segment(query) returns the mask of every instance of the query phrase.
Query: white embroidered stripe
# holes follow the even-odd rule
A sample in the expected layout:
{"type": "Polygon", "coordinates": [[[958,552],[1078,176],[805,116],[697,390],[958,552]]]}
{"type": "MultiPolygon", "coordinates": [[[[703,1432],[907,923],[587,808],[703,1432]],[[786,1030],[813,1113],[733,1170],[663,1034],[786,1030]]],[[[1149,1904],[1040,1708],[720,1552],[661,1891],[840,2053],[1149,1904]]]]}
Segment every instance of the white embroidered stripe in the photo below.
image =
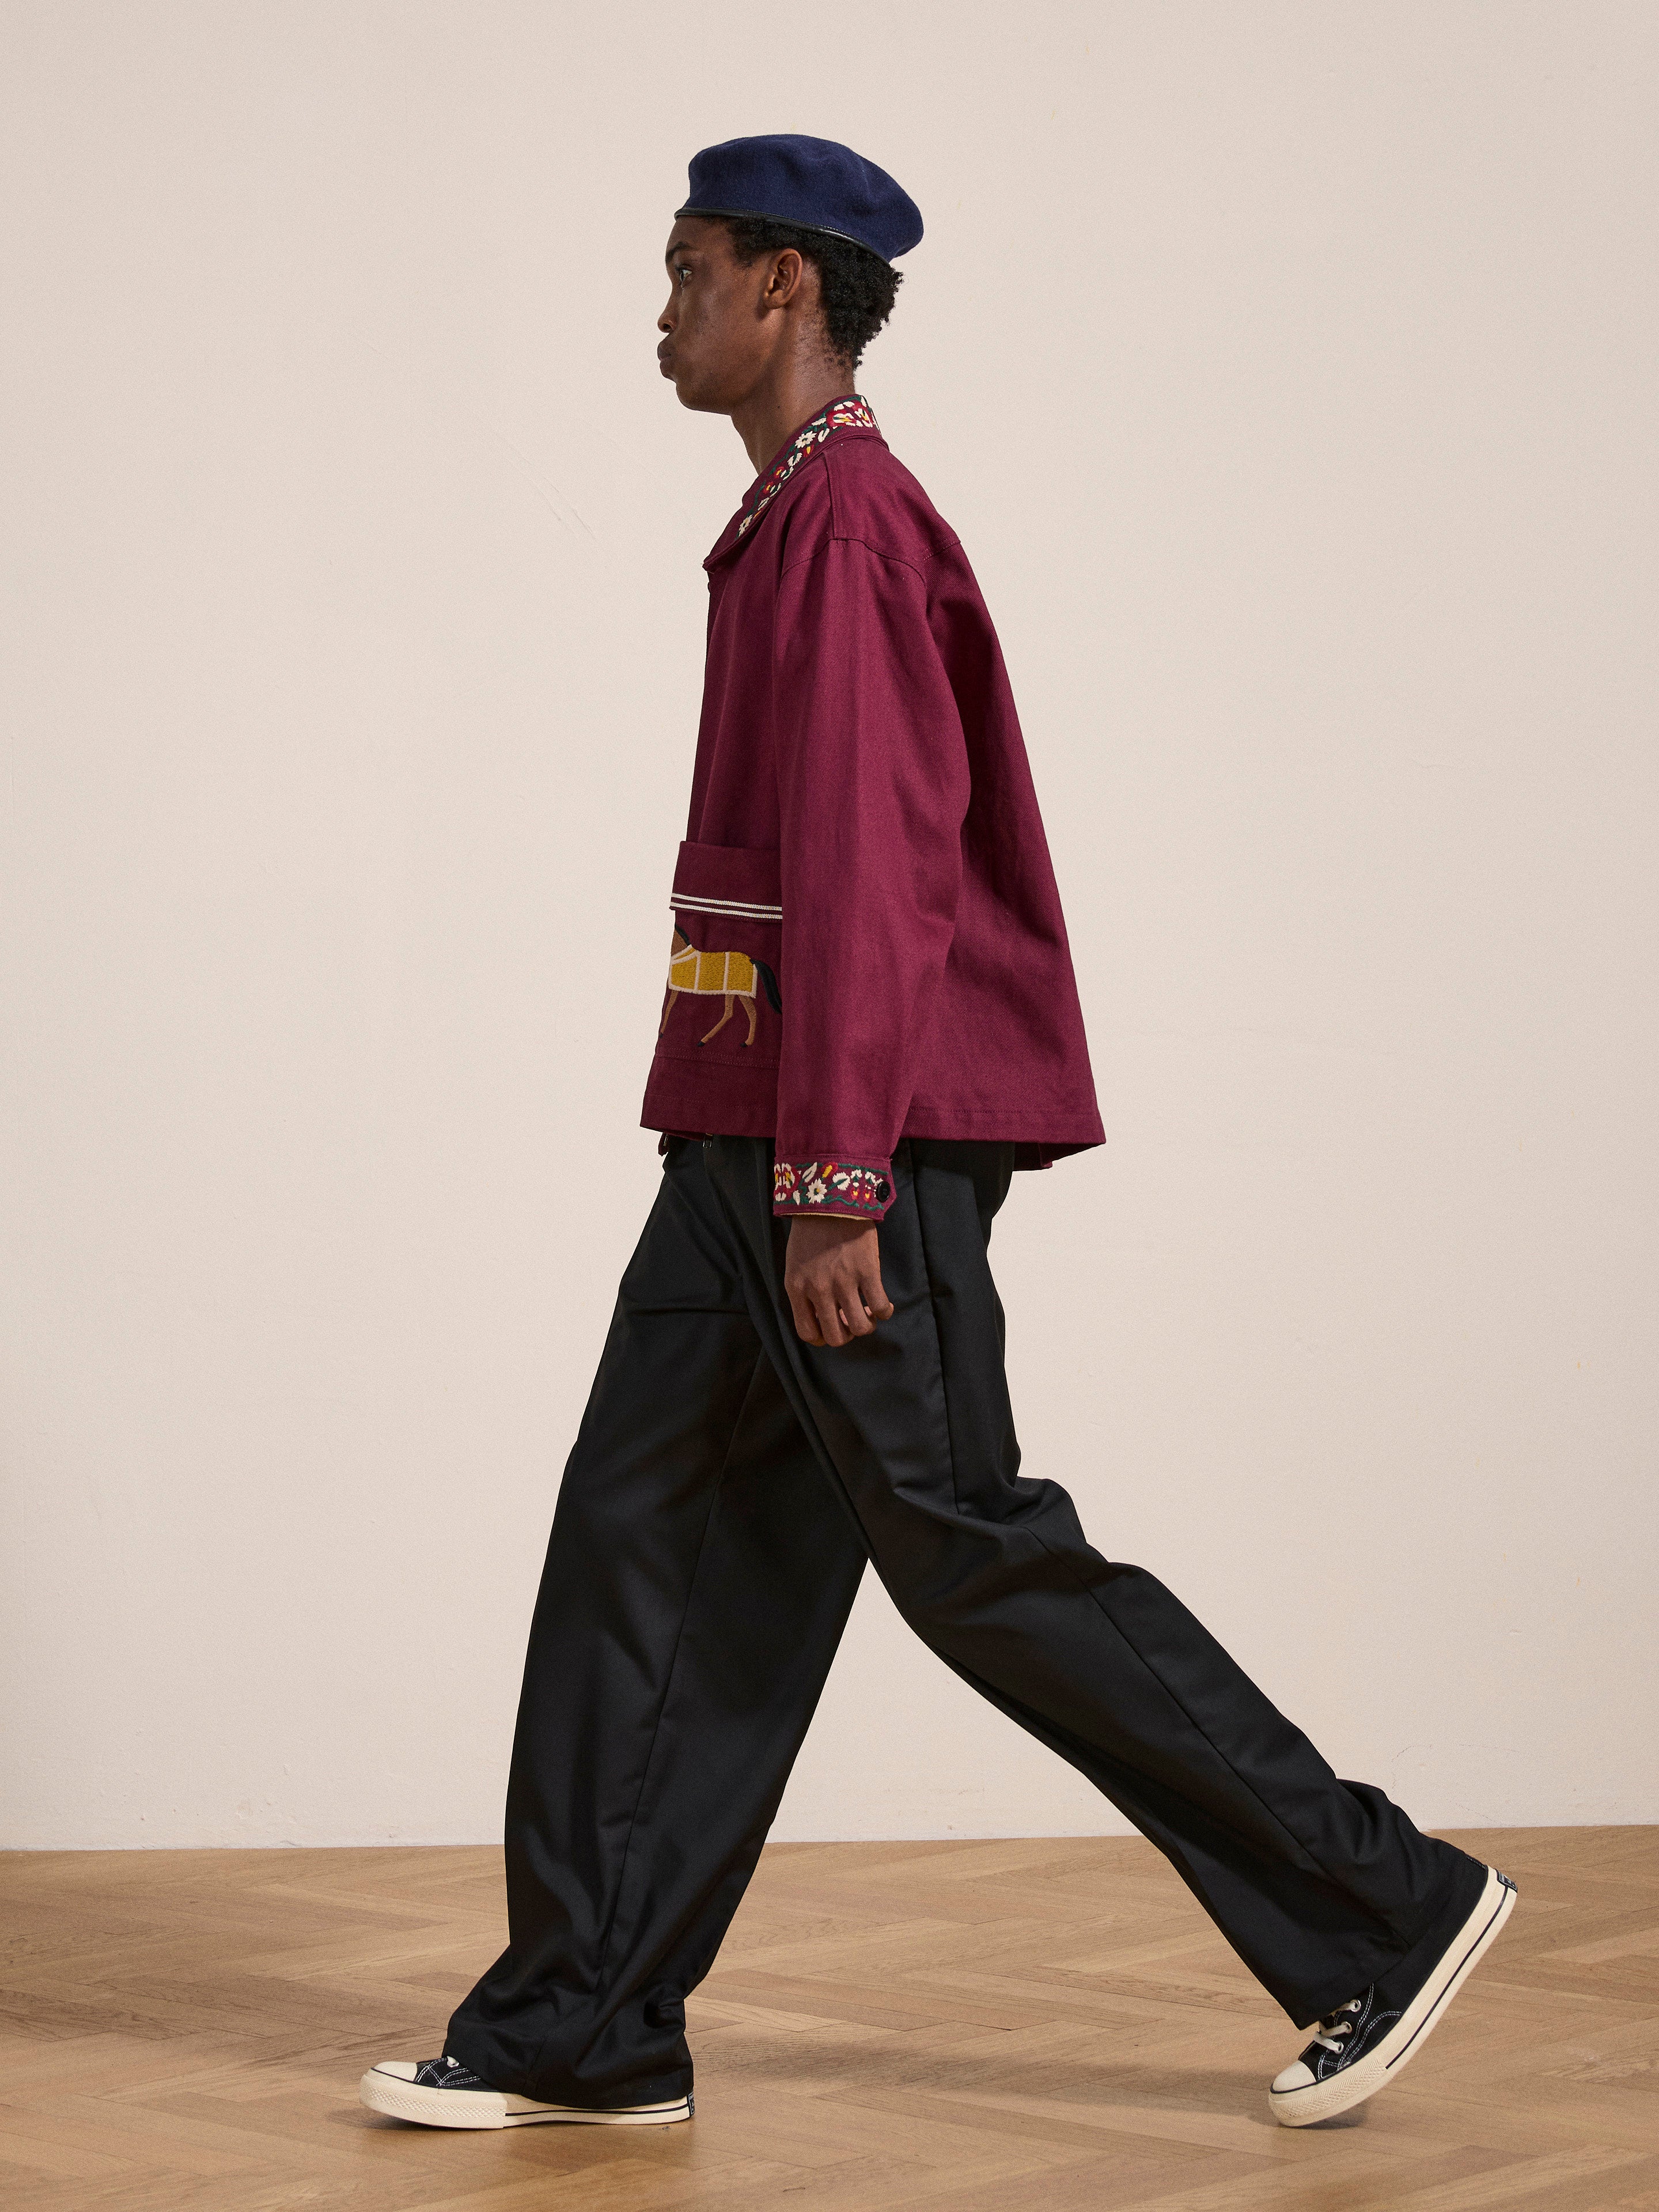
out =
{"type": "Polygon", "coordinates": [[[683,909],[719,915],[763,920],[781,921],[782,906],[733,901],[726,901],[678,896],[671,897],[671,911],[683,909]]]}

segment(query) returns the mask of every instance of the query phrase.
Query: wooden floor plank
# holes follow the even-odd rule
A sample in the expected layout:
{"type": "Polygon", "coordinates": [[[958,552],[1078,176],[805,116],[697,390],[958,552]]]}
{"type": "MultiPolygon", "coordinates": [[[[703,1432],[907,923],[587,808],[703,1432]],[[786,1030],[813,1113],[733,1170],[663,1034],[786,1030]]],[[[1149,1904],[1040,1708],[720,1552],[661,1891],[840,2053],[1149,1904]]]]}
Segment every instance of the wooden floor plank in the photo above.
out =
{"type": "Polygon", "coordinates": [[[1380,2099],[1323,2129],[1280,2130],[1264,2110],[1264,2086],[1299,2040],[1147,1844],[1124,1838],[796,1845],[769,1849],[714,1972],[689,2007],[700,2110],[691,2126],[646,2131],[547,2129],[468,2136],[409,2129],[363,2112],[356,2079],[374,2057],[436,2051],[447,2012],[503,1936],[499,1853],[471,1849],[15,1854],[0,1857],[0,2196],[10,2212],[544,2212],[550,2202],[582,2212],[775,2212],[782,2203],[832,2212],[1659,2212],[1659,1829],[1489,1831],[1457,1838],[1521,1881],[1521,1909],[1419,2061],[1380,2099]]]}

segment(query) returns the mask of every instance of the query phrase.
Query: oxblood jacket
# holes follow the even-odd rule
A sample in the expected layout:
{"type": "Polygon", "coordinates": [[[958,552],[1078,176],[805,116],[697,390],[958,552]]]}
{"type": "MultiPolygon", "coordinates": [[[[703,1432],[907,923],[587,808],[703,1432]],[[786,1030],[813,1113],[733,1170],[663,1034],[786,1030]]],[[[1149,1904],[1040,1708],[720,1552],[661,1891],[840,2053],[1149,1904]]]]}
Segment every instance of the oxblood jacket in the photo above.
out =
{"type": "Polygon", "coordinates": [[[668,1132],[773,1137],[775,1212],[883,1216],[892,1197],[891,1157],[902,1136],[1012,1140],[1028,1166],[1103,1139],[1058,893],[1010,686],[989,616],[958,540],[882,439],[866,402],[847,398],[802,428],[757,480],[706,561],[711,592],[705,688],[688,826],[672,887],[675,927],[663,1021],[641,1115],[645,1126],[668,1132]]]}

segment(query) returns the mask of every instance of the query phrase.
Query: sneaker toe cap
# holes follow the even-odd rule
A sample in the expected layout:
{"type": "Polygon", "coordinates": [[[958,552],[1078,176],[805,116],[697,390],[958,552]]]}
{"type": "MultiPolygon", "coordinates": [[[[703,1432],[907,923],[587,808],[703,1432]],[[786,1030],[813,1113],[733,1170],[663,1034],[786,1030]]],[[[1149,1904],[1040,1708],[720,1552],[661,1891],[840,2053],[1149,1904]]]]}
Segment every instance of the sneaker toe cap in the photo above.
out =
{"type": "Polygon", "coordinates": [[[1312,2071],[1300,2058],[1278,2074],[1272,2083],[1273,2094],[1283,2095],[1312,2086],[1315,2079],[1312,2071]]]}
{"type": "Polygon", "coordinates": [[[418,2062],[385,2060],[379,2062],[370,2069],[372,2073],[411,2084],[416,2078],[418,2062]]]}

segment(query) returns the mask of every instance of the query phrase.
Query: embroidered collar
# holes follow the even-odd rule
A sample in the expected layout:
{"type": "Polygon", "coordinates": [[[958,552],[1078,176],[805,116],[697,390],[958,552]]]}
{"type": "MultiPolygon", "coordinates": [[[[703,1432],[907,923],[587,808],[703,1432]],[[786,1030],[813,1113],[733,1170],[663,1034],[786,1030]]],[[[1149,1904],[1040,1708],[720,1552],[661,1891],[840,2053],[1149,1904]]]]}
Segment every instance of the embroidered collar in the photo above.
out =
{"type": "Polygon", "coordinates": [[[848,429],[878,430],[878,425],[867,401],[857,394],[837,398],[809,422],[796,434],[756,489],[750,503],[738,524],[737,537],[741,539],[773,501],[799,465],[834,434],[848,429]]]}

